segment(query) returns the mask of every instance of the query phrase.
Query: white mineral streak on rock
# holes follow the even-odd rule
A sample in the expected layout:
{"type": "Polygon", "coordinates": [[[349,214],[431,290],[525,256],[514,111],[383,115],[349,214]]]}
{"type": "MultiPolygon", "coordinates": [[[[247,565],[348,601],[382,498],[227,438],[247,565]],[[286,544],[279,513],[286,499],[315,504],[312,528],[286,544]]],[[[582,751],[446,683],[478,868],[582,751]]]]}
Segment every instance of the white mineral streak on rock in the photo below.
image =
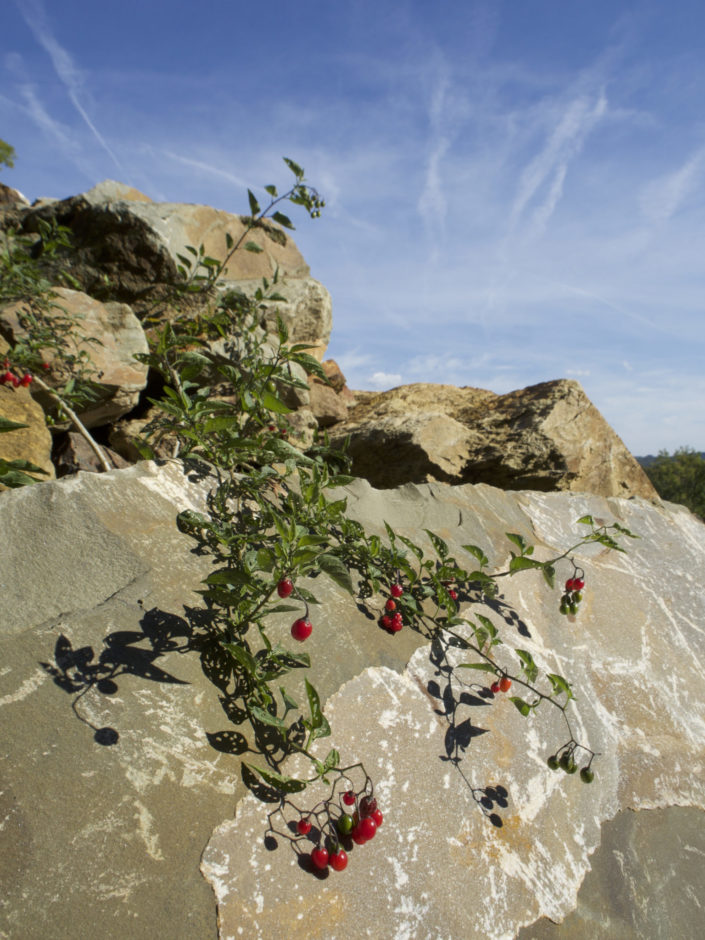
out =
{"type": "MultiPolygon", "coordinates": [[[[47,673],[41,669],[37,669],[34,673],[23,681],[15,692],[0,697],[0,707],[21,701],[34,692],[48,677],[47,673]]],[[[8,668],[7,672],[11,671],[8,668]]]]}
{"type": "Polygon", "coordinates": [[[138,825],[137,830],[144,842],[148,853],[150,857],[157,861],[164,861],[164,856],[159,844],[159,837],[155,829],[154,818],[145,805],[135,799],[134,804],[137,810],[136,817],[138,825]]]}
{"type": "MultiPolygon", "coordinates": [[[[600,500],[579,495],[519,493],[515,499],[528,513],[538,540],[536,558],[550,558],[578,540],[581,528],[574,521],[583,514],[618,521],[642,536],[623,557],[595,545],[574,554],[586,573],[586,590],[577,618],[560,617],[557,594],[547,595],[537,572],[502,581],[502,602],[520,613],[529,637],[511,620],[502,628],[506,641],[531,651],[540,669],[564,675],[573,683],[577,705],[568,708],[575,737],[600,753],[593,785],[546,769],[545,759],[570,738],[560,711],[545,704],[529,719],[521,720],[506,697],[499,695],[471,707],[457,704],[459,687],[470,691],[484,685],[487,677],[457,678],[455,727],[468,720],[477,734],[459,743],[444,711],[443,689],[448,680],[429,659],[430,646],[417,649],[403,674],[381,667],[367,669],[334,694],[325,706],[333,739],[347,763],[362,760],[373,779],[385,822],[372,843],[351,849],[348,870],[319,879],[301,867],[289,841],[280,835],[276,851],[267,851],[263,840],[269,808],[248,795],[238,806],[237,818],[217,828],[204,854],[202,869],[217,895],[221,936],[276,937],[285,932],[288,940],[349,938],[352,923],[356,934],[380,939],[514,937],[519,927],[545,915],[559,921],[575,906],[577,893],[599,842],[601,824],[623,809],[687,805],[705,808],[705,684],[702,673],[705,602],[691,571],[705,571],[705,542],[701,525],[680,511],[661,510],[641,501],[600,500]],[[508,795],[501,805],[495,800],[500,784],[508,795]],[[492,809],[479,802],[485,794],[492,809]],[[447,757],[458,755],[458,767],[447,757]]],[[[472,498],[488,519],[496,517],[498,499],[489,488],[475,487],[472,498]]],[[[498,662],[515,672],[518,664],[510,648],[499,647],[498,662]]],[[[325,787],[296,801],[310,807],[330,791],[325,787]]],[[[398,494],[390,495],[386,513],[377,494],[379,518],[391,517],[398,494]]],[[[464,661],[460,650],[447,653],[452,664],[464,661]]],[[[505,528],[519,532],[520,519],[515,515],[505,528]]],[[[501,607],[489,617],[499,624],[501,607]]]]}

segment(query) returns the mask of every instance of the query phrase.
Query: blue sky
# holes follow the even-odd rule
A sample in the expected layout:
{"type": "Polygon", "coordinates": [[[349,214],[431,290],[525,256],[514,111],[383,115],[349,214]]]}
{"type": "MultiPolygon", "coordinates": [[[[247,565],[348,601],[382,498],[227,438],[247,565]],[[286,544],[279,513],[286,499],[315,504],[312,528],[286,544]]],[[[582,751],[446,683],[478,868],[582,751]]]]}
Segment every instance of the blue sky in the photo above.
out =
{"type": "Polygon", "coordinates": [[[282,156],[295,158],[328,202],[320,220],[295,215],[297,245],[333,297],[334,329],[328,355],[338,360],[352,388],[385,388],[411,381],[441,382],[507,391],[558,377],[575,377],[634,454],[687,444],[705,451],[705,5],[699,0],[627,3],[616,0],[339,0],[247,0],[125,0],[119,5],[86,0],[3,0],[0,40],[0,135],[17,149],[16,167],[0,177],[32,198],[78,194],[105,177],[130,183],[156,200],[205,203],[231,211],[246,211],[246,187],[289,183],[282,156]]]}

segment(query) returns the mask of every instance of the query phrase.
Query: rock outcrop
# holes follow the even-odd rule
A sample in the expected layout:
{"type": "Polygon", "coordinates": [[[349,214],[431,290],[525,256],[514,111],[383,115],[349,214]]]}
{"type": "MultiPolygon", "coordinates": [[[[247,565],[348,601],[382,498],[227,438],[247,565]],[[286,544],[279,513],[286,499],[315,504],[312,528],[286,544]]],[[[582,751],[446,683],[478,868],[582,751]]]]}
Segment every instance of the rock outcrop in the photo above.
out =
{"type": "Polygon", "coordinates": [[[643,470],[575,381],[558,379],[502,395],[480,389],[418,383],[379,393],[356,393],[357,404],[349,410],[347,419],[330,430],[333,444],[350,437],[349,454],[353,460],[353,471],[378,487],[392,487],[408,482],[442,481],[454,484],[482,482],[508,489],[584,491],[606,496],[658,498],[643,470]]]}
{"type": "MultiPolygon", "coordinates": [[[[705,526],[681,507],[571,493],[507,492],[487,486],[410,485],[381,492],[360,480],[334,495],[347,497],[350,514],[384,539],[383,520],[418,543],[426,526],[441,535],[458,558],[467,542],[482,546],[494,569],[507,566],[507,530],[524,534],[545,559],[577,541],[580,516],[619,522],[642,536],[618,555],[593,544],[575,553],[587,581],[580,613],[572,623],[558,613],[558,600],[535,571],[502,580],[502,594],[486,609],[461,594],[461,613],[487,615],[509,641],[531,652],[541,670],[557,671],[574,682],[578,735],[599,754],[593,785],[548,770],[544,761],[567,737],[559,712],[545,705],[523,720],[506,696],[489,694],[484,676],[457,669],[463,650],[429,641],[410,629],[388,636],[334,582],[310,581],[318,596],[308,674],[323,698],[334,744],[346,761],[364,760],[385,818],[373,843],[352,847],[347,871],[317,879],[298,858],[275,804],[260,803],[243,787],[241,761],[259,762],[208,680],[198,586],[211,564],[175,526],[176,511],[204,507],[205,489],[170,461],[160,468],[151,462],[105,474],[82,474],[0,495],[0,577],[4,607],[0,621],[0,819],[0,936],[60,940],[99,933],[106,939],[186,938],[351,936],[392,937],[512,938],[529,923],[523,937],[590,938],[590,911],[598,910],[604,936],[699,937],[705,887],[698,853],[705,850],[705,686],[702,673],[705,594],[693,589],[693,573],[705,568],[705,526]]],[[[274,615],[271,639],[289,645],[291,614],[274,615]]],[[[291,797],[303,810],[321,796],[308,792],[291,797]]],[[[287,687],[294,698],[304,695],[302,677],[287,687]]]]}
{"type": "MultiPolygon", "coordinates": [[[[90,360],[90,376],[95,388],[95,400],[79,413],[80,418],[87,428],[97,427],[116,420],[134,408],[147,381],[147,366],[136,359],[135,355],[148,353],[149,349],[146,337],[141,325],[128,305],[114,302],[101,303],[82,292],[58,287],[54,291],[53,307],[56,314],[70,322],[70,330],[65,337],[70,355],[76,357],[85,354],[90,360]]],[[[19,326],[18,315],[21,304],[14,304],[0,309],[0,330],[14,341],[22,339],[26,332],[19,326]]],[[[50,369],[45,378],[49,385],[59,386],[70,377],[63,362],[53,358],[54,352],[47,351],[50,369]]],[[[51,404],[47,398],[46,408],[51,404]]]]}

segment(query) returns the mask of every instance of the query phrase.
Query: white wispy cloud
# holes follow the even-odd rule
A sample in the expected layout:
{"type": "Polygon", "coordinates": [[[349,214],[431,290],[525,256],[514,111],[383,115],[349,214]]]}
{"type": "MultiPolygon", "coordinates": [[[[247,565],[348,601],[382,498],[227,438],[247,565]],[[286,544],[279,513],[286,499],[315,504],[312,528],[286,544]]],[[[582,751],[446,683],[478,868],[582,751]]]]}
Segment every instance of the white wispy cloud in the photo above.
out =
{"type": "Polygon", "coordinates": [[[643,187],[639,200],[642,213],[649,221],[657,223],[667,221],[689,200],[695,195],[705,182],[705,145],[695,150],[678,169],[649,182],[643,187]]]}
{"type": "Polygon", "coordinates": [[[402,375],[399,373],[388,373],[379,371],[374,373],[369,377],[369,381],[373,389],[378,390],[384,390],[400,385],[402,380],[402,375]]]}
{"type": "Polygon", "coordinates": [[[509,224],[510,233],[515,230],[526,210],[535,198],[540,198],[548,182],[548,190],[534,210],[532,221],[532,229],[540,234],[554,211],[563,191],[563,186],[570,161],[579,154],[587,138],[607,111],[607,98],[602,90],[597,96],[581,95],[569,102],[539,153],[537,153],[521,173],[517,187],[517,191],[511,210],[509,224]]]}
{"type": "Polygon", "coordinates": [[[55,72],[63,84],[71,102],[95,138],[120,170],[124,169],[114,152],[96,126],[89,115],[81,100],[85,95],[83,75],[77,67],[68,51],[60,45],[53,33],[41,0],[16,0],[17,7],[38,43],[45,49],[51,59],[55,72]]]}

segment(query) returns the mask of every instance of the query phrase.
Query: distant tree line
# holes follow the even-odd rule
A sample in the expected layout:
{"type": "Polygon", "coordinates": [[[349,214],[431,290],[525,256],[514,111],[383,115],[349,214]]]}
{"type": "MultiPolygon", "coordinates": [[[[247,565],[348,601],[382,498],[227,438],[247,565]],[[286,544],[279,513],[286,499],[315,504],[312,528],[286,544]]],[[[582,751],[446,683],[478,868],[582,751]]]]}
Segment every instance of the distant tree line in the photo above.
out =
{"type": "Polygon", "coordinates": [[[703,454],[689,447],[680,447],[670,455],[666,450],[660,451],[657,457],[639,459],[646,473],[661,498],[666,500],[684,505],[705,521],[705,459],[703,454]]]}

